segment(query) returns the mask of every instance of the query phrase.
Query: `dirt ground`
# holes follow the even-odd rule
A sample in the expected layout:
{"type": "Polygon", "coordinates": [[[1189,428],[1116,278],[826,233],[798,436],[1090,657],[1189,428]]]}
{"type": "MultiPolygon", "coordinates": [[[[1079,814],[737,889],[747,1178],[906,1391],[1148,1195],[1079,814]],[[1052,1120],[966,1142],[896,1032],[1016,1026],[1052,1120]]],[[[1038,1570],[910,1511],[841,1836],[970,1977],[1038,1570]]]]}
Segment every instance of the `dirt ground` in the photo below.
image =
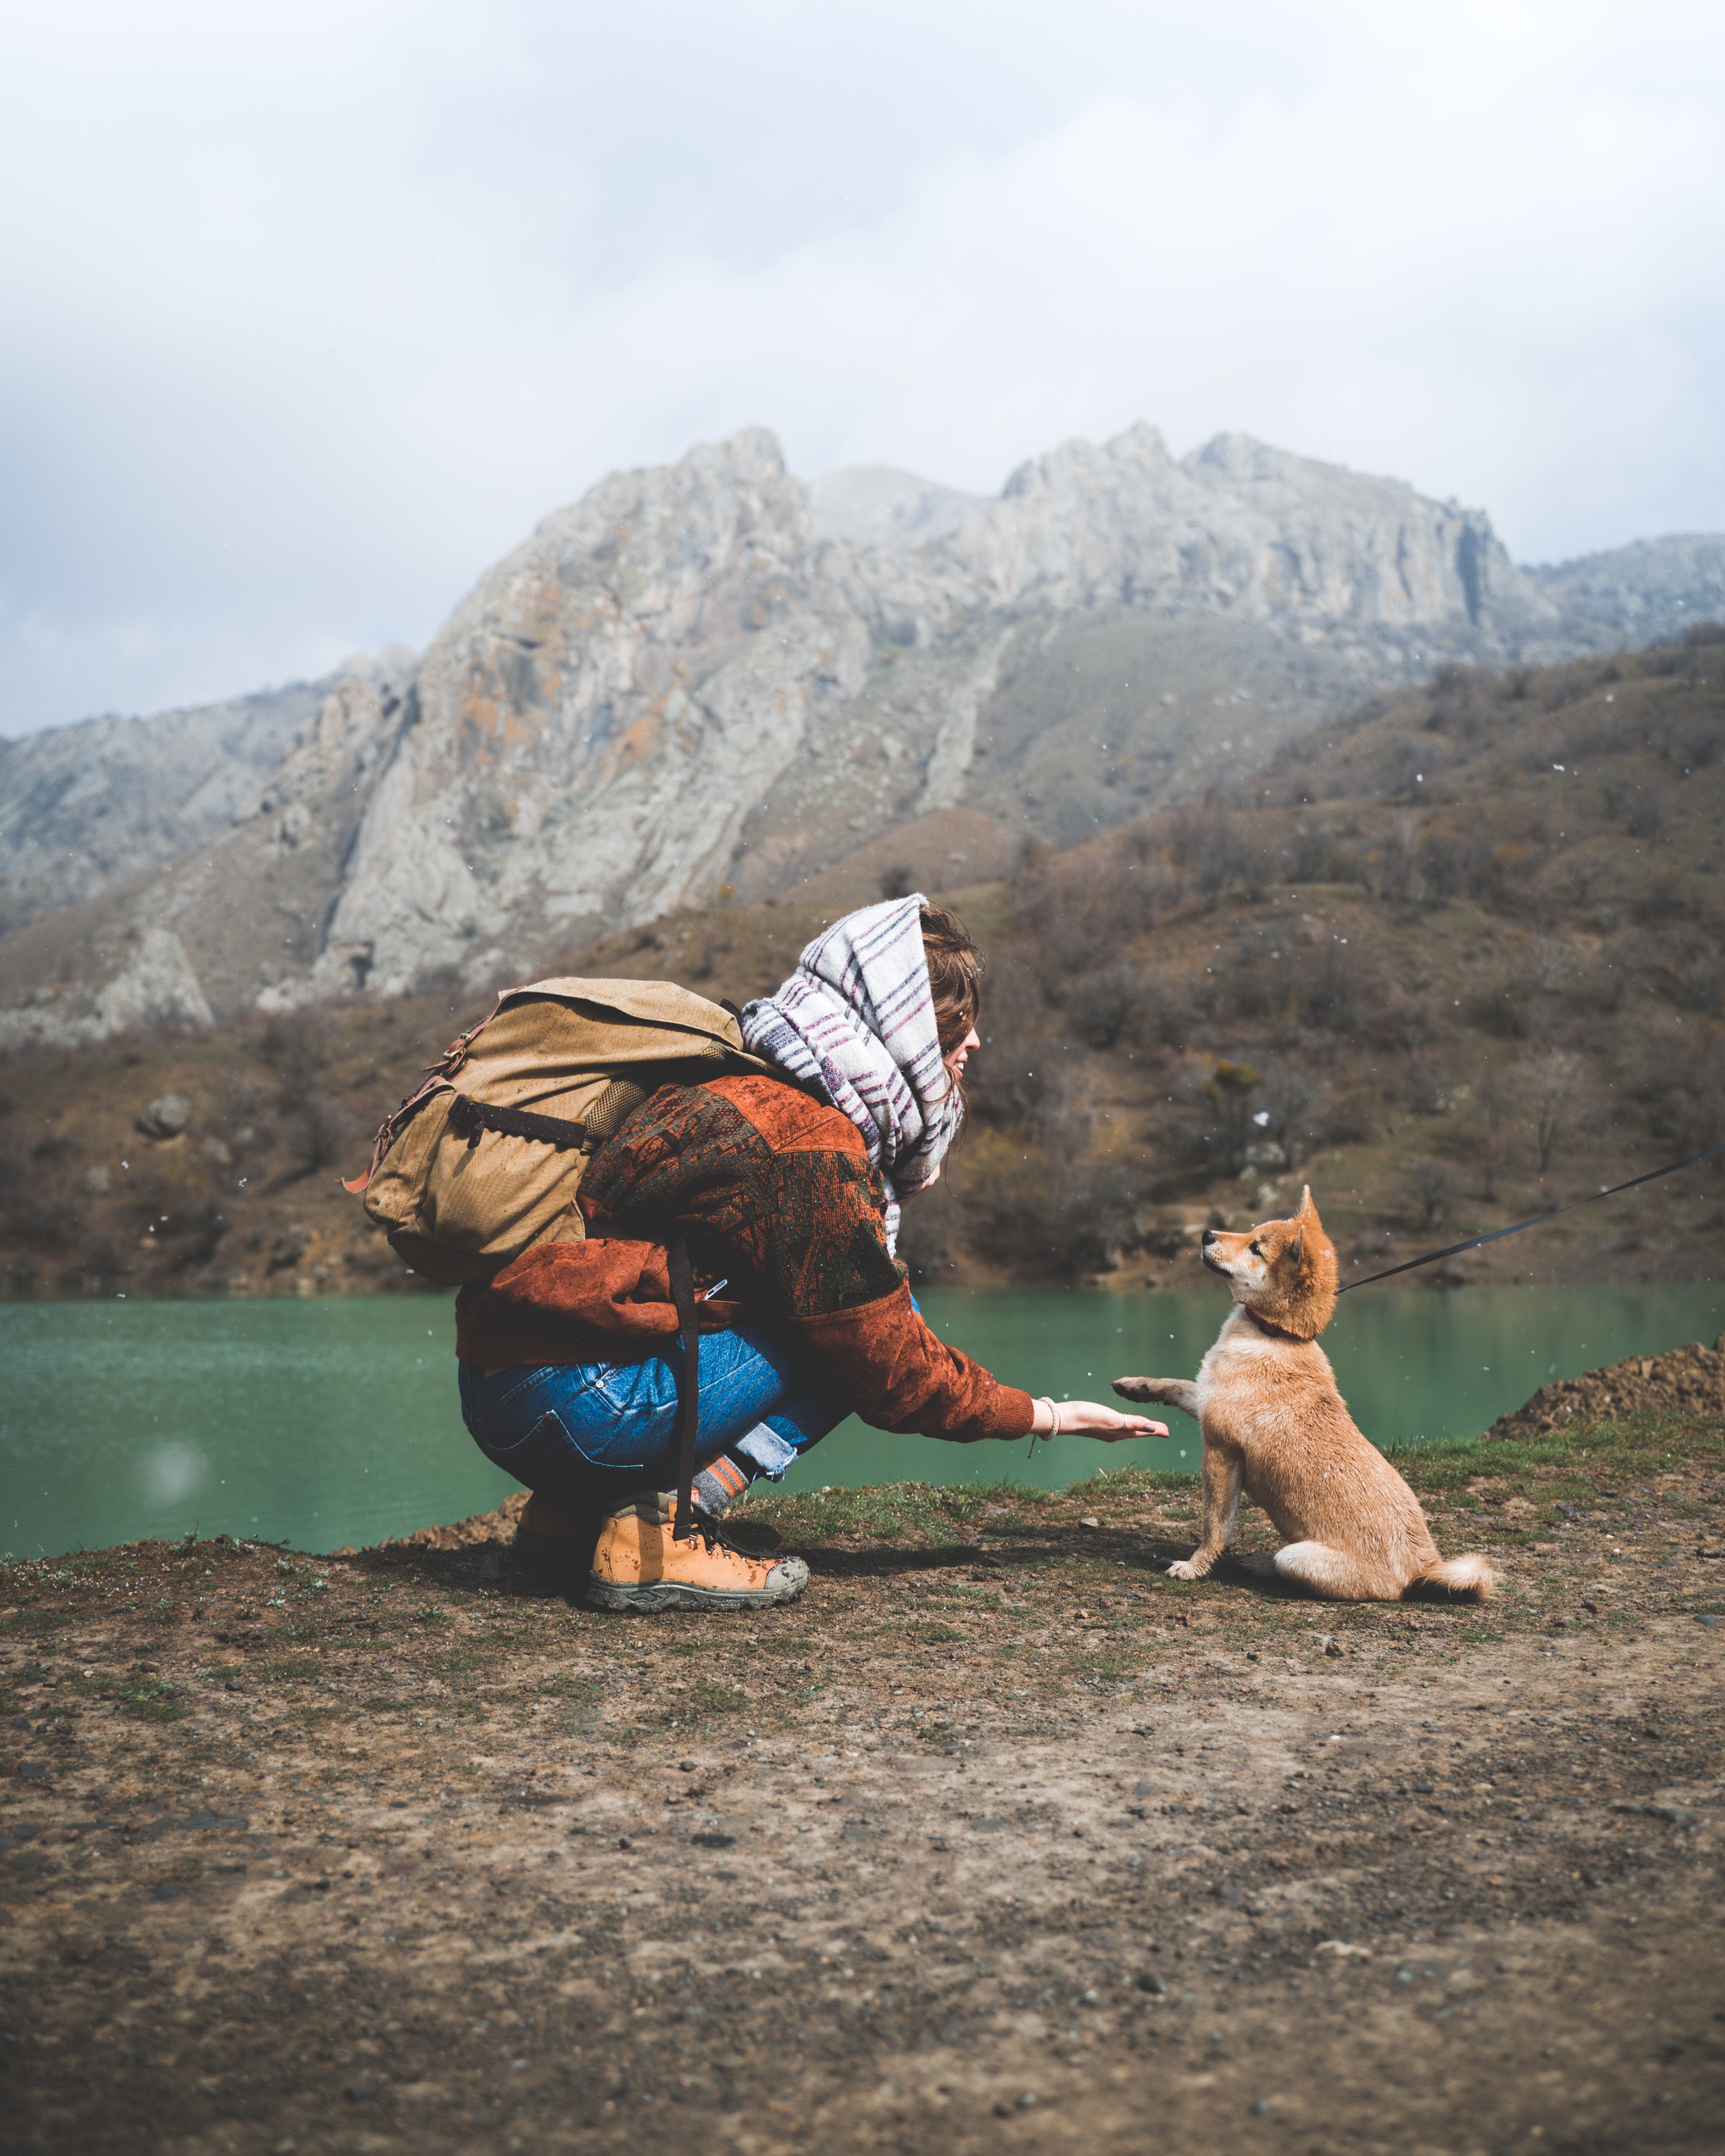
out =
{"type": "Polygon", "coordinates": [[[1224,1577],[1182,1586],[1158,1568],[1192,1543],[1194,1485],[1125,1471],[1069,1491],[865,1490],[753,1506],[751,1531],[804,1552],[815,1577],[801,1603],[770,1616],[621,1619],[593,1614],[485,1540],[320,1559],[262,1546],[147,1544],[8,1569],[0,1585],[0,2062],[10,2148],[90,2152],[726,2149],[1378,2151],[1715,2151],[1725,2144],[1725,1902],[1720,1895],[1725,1478],[1719,1420],[1657,1418],[1404,1456],[1446,1551],[1489,1550],[1508,1580],[1493,1606],[1336,1609],[1275,1592],[1260,1519],[1224,1577]]]}

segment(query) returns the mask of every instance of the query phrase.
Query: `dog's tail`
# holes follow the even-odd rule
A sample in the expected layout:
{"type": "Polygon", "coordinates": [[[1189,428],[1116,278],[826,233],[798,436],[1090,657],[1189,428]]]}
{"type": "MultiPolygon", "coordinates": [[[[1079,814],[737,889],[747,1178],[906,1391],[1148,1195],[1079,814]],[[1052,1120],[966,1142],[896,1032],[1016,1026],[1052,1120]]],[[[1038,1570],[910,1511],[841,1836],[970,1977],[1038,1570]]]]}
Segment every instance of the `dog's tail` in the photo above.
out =
{"type": "Polygon", "coordinates": [[[1486,1558],[1476,1553],[1436,1562],[1415,1578],[1406,1592],[1410,1594],[1425,1594],[1455,1599],[1484,1601],[1491,1596],[1497,1584],[1497,1576],[1486,1558]]]}

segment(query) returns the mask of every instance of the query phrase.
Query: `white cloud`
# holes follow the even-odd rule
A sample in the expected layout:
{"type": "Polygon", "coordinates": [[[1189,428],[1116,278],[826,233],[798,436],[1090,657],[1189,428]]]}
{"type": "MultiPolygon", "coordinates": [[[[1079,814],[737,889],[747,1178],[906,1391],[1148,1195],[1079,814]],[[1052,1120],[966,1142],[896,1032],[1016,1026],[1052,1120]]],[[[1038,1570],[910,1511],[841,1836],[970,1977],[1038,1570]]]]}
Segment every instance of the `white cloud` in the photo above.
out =
{"type": "Polygon", "coordinates": [[[1523,557],[1568,554],[1656,531],[1724,525],[1725,126],[1716,98],[1725,21],[1697,6],[1563,5],[1117,7],[644,5],[629,12],[542,3],[128,8],[70,3],[8,24],[0,54],[0,182],[14,211],[0,235],[0,448],[9,475],[0,535],[0,724],[12,728],[234,691],[325,665],[355,645],[424,639],[483,565],[613,465],[656,461],[750,421],[777,426],[798,470],[885,459],[981,490],[1052,442],[1150,418],[1181,449],[1228,426],[1486,505],[1523,557]]]}

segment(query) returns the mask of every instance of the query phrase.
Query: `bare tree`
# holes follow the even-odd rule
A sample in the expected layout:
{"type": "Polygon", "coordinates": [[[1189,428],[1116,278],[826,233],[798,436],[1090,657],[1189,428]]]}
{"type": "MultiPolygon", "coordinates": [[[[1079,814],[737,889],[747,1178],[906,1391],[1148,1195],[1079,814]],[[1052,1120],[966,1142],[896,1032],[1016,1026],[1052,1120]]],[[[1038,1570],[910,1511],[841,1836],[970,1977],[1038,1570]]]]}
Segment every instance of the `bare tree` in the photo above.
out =
{"type": "Polygon", "coordinates": [[[1263,1097],[1270,1116],[1266,1135],[1281,1145],[1289,1169],[1299,1168],[1322,1139],[1329,1104],[1327,1091],[1296,1066],[1285,1064],[1272,1066],[1266,1076],[1263,1097]]]}
{"type": "Polygon", "coordinates": [[[1485,1123],[1478,1149],[1481,1175],[1481,1197],[1486,1203],[1496,1203],[1497,1179],[1502,1168],[1507,1146],[1506,1123],[1508,1102],[1494,1070],[1488,1068],[1479,1088],[1478,1097],[1485,1123]]]}
{"type": "Polygon", "coordinates": [[[1528,1079],[1527,1096],[1533,1115],[1540,1176],[1545,1175],[1560,1137],[1566,1127],[1582,1070],[1581,1057],[1569,1051],[1553,1048],[1531,1058],[1526,1066],[1528,1079]]]}
{"type": "Polygon", "coordinates": [[[1453,1169],[1445,1163],[1425,1156],[1413,1160],[1405,1173],[1404,1183],[1409,1194],[1421,1210],[1425,1225],[1428,1228],[1449,1217],[1456,1195],[1456,1179],[1453,1169]]]}

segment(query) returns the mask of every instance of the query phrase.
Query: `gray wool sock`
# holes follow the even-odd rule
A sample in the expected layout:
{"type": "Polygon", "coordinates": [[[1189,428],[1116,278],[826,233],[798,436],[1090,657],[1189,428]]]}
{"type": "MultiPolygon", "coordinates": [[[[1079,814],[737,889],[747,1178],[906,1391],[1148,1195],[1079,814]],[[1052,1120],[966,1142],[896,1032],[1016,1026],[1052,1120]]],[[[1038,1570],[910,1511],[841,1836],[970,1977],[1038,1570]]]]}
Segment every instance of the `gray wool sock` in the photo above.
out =
{"type": "Polygon", "coordinates": [[[710,1515],[720,1515],[747,1490],[757,1471],[752,1461],[743,1461],[729,1451],[721,1453],[696,1472],[693,1479],[692,1490],[695,1502],[710,1515]]]}

